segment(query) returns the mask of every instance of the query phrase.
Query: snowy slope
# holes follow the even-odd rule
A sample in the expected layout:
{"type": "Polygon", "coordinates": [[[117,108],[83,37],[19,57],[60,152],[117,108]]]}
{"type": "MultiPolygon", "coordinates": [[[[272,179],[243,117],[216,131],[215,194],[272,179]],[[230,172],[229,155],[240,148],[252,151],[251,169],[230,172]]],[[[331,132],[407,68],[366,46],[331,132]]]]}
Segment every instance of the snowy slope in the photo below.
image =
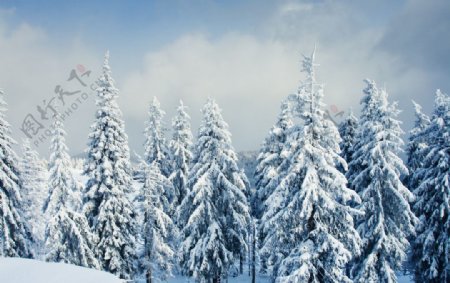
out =
{"type": "Polygon", "coordinates": [[[37,283],[81,283],[125,283],[113,275],[108,273],[67,264],[57,263],[49,263],[35,260],[16,258],[0,258],[0,278],[2,283],[26,283],[30,282],[37,283]]]}
{"type": "MultiPolygon", "coordinates": [[[[236,277],[232,277],[230,276],[226,282],[231,283],[250,283],[251,281],[251,277],[246,274],[236,277]]],[[[195,280],[191,278],[180,276],[177,276],[170,278],[166,281],[162,281],[164,282],[171,283],[195,283],[195,280]]],[[[263,276],[257,276],[256,281],[258,283],[269,283],[270,281],[271,280],[267,277],[263,276]]],[[[145,279],[140,281],[139,280],[135,283],[145,283],[145,279]]],[[[155,281],[158,282],[160,281],[155,281]]]]}
{"type": "MultiPolygon", "coordinates": [[[[0,258],[0,277],[2,283],[26,283],[30,282],[37,283],[81,283],[125,283],[121,280],[111,274],[99,271],[61,263],[50,263],[34,260],[14,258],[0,258]]],[[[251,281],[249,275],[244,275],[234,278],[230,276],[228,283],[246,283],[251,281]]],[[[194,282],[194,280],[184,277],[178,276],[168,280],[167,283],[177,283],[194,282]]],[[[414,281],[406,276],[399,276],[398,283],[408,283],[414,281]]],[[[257,283],[268,283],[270,280],[266,277],[258,276],[257,283]]]]}
{"type": "MultiPolygon", "coordinates": [[[[241,275],[243,276],[233,277],[229,277],[227,282],[230,283],[250,283],[251,281],[251,277],[247,275],[241,275]]],[[[170,278],[167,282],[168,283],[191,283],[195,282],[195,280],[180,276],[178,276],[174,278],[170,278]]],[[[398,283],[411,283],[414,281],[409,276],[401,275],[399,275],[398,279],[398,283]]],[[[258,283],[269,283],[270,279],[268,277],[262,276],[257,276],[256,281],[258,283]]],[[[142,281],[138,283],[143,283],[146,281],[142,281]]]]}

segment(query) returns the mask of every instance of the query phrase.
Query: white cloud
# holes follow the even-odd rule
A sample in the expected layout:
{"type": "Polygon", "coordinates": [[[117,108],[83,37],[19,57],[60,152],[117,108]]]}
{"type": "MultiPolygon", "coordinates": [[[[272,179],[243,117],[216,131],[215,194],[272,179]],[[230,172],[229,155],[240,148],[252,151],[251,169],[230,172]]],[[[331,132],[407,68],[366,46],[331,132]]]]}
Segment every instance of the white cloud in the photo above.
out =
{"type": "Polygon", "coordinates": [[[240,149],[254,149],[262,140],[268,129],[273,123],[279,108],[280,101],[290,93],[296,89],[299,76],[297,55],[284,48],[280,43],[272,41],[261,41],[246,35],[232,33],[215,40],[211,40],[200,34],[186,35],[169,45],[156,52],[150,52],[146,57],[141,71],[132,73],[125,80],[122,88],[123,98],[120,103],[127,114],[141,120],[145,119],[147,106],[152,96],[157,96],[160,100],[163,107],[171,114],[179,99],[183,99],[189,107],[196,127],[200,118],[199,111],[208,96],[215,98],[223,109],[223,114],[231,129],[240,149]]]}
{"type": "MultiPolygon", "coordinates": [[[[168,123],[180,98],[190,107],[195,133],[200,119],[200,109],[208,96],[216,98],[223,110],[223,115],[230,126],[235,147],[239,149],[257,149],[264,137],[276,118],[281,100],[295,90],[302,76],[299,71],[300,53],[311,53],[314,43],[318,45],[317,60],[320,66],[317,72],[319,81],[325,83],[325,100],[330,105],[336,105],[339,109],[358,108],[363,85],[362,80],[367,77],[377,80],[380,86],[385,84],[393,100],[400,100],[400,105],[407,114],[403,114],[406,130],[412,120],[410,98],[427,103],[435,88],[441,87],[438,82],[446,77],[446,73],[431,74],[425,69],[411,68],[407,58],[392,52],[381,39],[394,38],[405,29],[408,36],[414,38],[414,31],[398,24],[399,20],[380,19],[376,23],[372,15],[383,13],[391,3],[387,1],[375,4],[350,4],[350,2],[325,0],[319,2],[291,1],[279,1],[279,6],[263,19],[252,34],[234,31],[207,36],[208,32],[184,34],[156,49],[149,49],[140,66],[135,66],[134,70],[124,69],[114,51],[111,55],[112,74],[121,90],[119,102],[125,116],[132,149],[140,153],[144,137],[142,132],[149,102],[156,95],[167,112],[168,123]]],[[[93,55],[93,48],[76,39],[68,43],[62,43],[44,30],[25,24],[13,27],[0,20],[0,86],[9,94],[8,102],[12,111],[8,111],[8,118],[15,127],[15,137],[22,137],[18,129],[24,116],[53,94],[54,87],[66,79],[69,71],[77,64],[84,64],[94,71],[94,78],[100,68],[101,56],[93,55]]],[[[68,142],[73,152],[81,152],[85,147],[89,126],[93,119],[94,106],[92,102],[79,111],[76,118],[68,121],[68,142]]],[[[134,49],[124,45],[111,47],[128,56],[141,56],[129,52],[134,49]]],[[[7,18],[13,16],[14,10],[4,12],[7,18]]],[[[398,10],[388,17],[395,19],[398,10]]]]}
{"type": "MultiPolygon", "coordinates": [[[[43,104],[43,100],[49,100],[55,95],[54,90],[56,85],[60,84],[64,86],[71,70],[78,64],[84,64],[87,68],[94,69],[93,76],[97,75],[96,70],[99,64],[92,54],[87,48],[75,41],[66,46],[54,40],[43,30],[25,23],[16,26],[12,26],[4,19],[0,24],[0,87],[6,92],[6,101],[10,107],[6,115],[8,120],[13,127],[13,137],[20,143],[25,136],[20,130],[22,121],[29,112],[38,119],[39,117],[36,107],[43,104]]],[[[85,103],[67,122],[67,130],[69,134],[67,141],[73,152],[79,152],[83,150],[87,141],[87,134],[89,130],[89,125],[93,119],[93,102],[85,103]]],[[[38,148],[45,157],[48,153],[49,139],[38,148]]],[[[13,16],[14,10],[7,10],[8,15],[13,16]]]]}
{"type": "MultiPolygon", "coordinates": [[[[286,40],[261,40],[252,36],[235,33],[230,33],[216,39],[210,39],[201,34],[188,34],[157,51],[147,53],[140,70],[132,73],[123,79],[121,105],[126,115],[139,123],[142,129],[147,113],[147,106],[153,96],[157,96],[163,107],[168,113],[168,123],[180,98],[190,107],[195,131],[201,118],[199,110],[209,96],[216,98],[223,110],[223,114],[229,125],[234,138],[234,144],[239,150],[256,149],[274,122],[282,99],[296,90],[298,83],[303,76],[299,70],[300,50],[308,55],[314,45],[313,39],[302,42],[286,40]]],[[[357,110],[364,78],[389,79],[390,69],[383,69],[388,60],[385,55],[370,56],[371,47],[376,44],[377,38],[373,32],[369,35],[363,34],[355,34],[351,41],[344,40],[336,42],[332,45],[319,45],[317,59],[320,64],[318,71],[318,79],[325,84],[325,101],[343,111],[351,107],[357,110]]]]}
{"type": "MultiPolygon", "coordinates": [[[[326,1],[315,4],[293,1],[282,3],[271,19],[267,19],[263,36],[234,33],[229,33],[212,38],[199,34],[191,34],[185,35],[158,50],[149,52],[143,61],[141,69],[132,73],[123,80],[123,98],[121,102],[125,113],[142,124],[146,116],[147,105],[152,96],[157,96],[170,117],[179,99],[183,99],[190,108],[196,130],[200,117],[199,110],[208,96],[216,97],[223,110],[224,117],[230,125],[235,145],[238,149],[257,149],[276,117],[281,100],[295,90],[302,76],[299,71],[300,52],[309,54],[316,42],[318,46],[317,60],[320,65],[317,72],[319,81],[325,84],[325,101],[341,110],[353,109],[358,110],[364,79],[368,77],[377,80],[380,86],[386,85],[392,100],[402,100],[400,106],[406,109],[409,115],[410,105],[409,100],[418,95],[415,91],[430,83],[423,71],[417,70],[404,71],[396,61],[396,57],[380,49],[378,45],[386,30],[386,25],[373,25],[360,10],[346,3],[326,1]]],[[[412,116],[403,116],[402,119],[412,119],[412,116]]],[[[411,123],[406,123],[407,129],[411,123]]]]}
{"type": "MultiPolygon", "coordinates": [[[[157,96],[170,117],[179,99],[183,99],[189,106],[195,129],[198,125],[200,118],[199,110],[208,96],[214,97],[222,107],[224,116],[230,127],[236,148],[242,150],[258,148],[268,130],[274,122],[282,99],[295,91],[302,76],[299,70],[300,51],[307,54],[313,50],[315,33],[311,33],[300,40],[294,37],[273,37],[263,40],[253,36],[236,33],[229,33],[214,39],[209,38],[201,34],[188,34],[157,51],[149,52],[143,61],[141,70],[134,72],[123,80],[121,104],[126,114],[143,125],[146,114],[147,105],[152,96],[157,96]]],[[[323,45],[319,41],[317,59],[321,65],[318,70],[318,77],[325,85],[325,101],[341,110],[345,110],[351,107],[357,108],[362,87],[362,80],[368,76],[376,79],[380,73],[378,60],[386,58],[379,55],[370,57],[370,49],[377,41],[379,34],[354,33],[353,38],[329,39],[323,45]],[[333,45],[327,44],[333,40],[333,45]]],[[[307,26],[298,29],[302,34],[307,26]]],[[[317,27],[316,32],[320,33],[322,27],[317,27]]]]}
{"type": "Polygon", "coordinates": [[[294,12],[305,12],[310,11],[313,9],[314,5],[313,3],[304,3],[292,1],[290,2],[288,2],[281,5],[279,10],[280,12],[280,14],[286,14],[294,12]]]}

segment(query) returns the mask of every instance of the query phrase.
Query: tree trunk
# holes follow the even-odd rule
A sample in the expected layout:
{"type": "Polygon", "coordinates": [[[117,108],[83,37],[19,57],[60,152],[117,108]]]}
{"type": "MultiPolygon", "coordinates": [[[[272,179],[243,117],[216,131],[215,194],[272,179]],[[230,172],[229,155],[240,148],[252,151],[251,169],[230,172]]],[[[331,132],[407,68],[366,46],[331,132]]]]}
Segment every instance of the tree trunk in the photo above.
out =
{"type": "Polygon", "coordinates": [[[251,271],[251,281],[252,283],[256,283],[256,223],[253,223],[252,232],[252,256],[251,260],[252,264],[251,271]]]}
{"type": "Polygon", "coordinates": [[[239,271],[241,275],[243,274],[244,258],[244,256],[240,255],[240,262],[239,271]]]}
{"type": "Polygon", "coordinates": [[[146,279],[146,283],[152,283],[152,273],[151,268],[150,266],[147,270],[146,279]]]}
{"type": "MultiPolygon", "coordinates": [[[[251,275],[251,270],[252,264],[251,260],[252,256],[252,252],[253,252],[251,247],[249,247],[247,257],[249,259],[248,262],[248,272],[249,278],[251,275]]],[[[251,230],[248,237],[248,243],[252,243],[252,239],[251,230]]],[[[250,231],[252,228],[252,222],[250,225],[250,231]]]]}

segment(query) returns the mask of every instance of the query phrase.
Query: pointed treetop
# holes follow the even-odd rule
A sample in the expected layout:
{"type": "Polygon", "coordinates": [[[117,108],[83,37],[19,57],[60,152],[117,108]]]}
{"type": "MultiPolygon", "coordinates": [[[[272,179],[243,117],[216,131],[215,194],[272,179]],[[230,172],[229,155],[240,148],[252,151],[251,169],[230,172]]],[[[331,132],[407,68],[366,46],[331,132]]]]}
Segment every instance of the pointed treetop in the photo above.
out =
{"type": "Polygon", "coordinates": [[[160,107],[160,103],[156,96],[154,96],[152,102],[152,106],[157,106],[159,108],[160,107]]]}
{"type": "Polygon", "coordinates": [[[353,111],[353,109],[354,108],[350,107],[347,117],[347,119],[356,120],[354,121],[358,120],[353,111]]]}
{"type": "MultiPolygon", "coordinates": [[[[424,113],[422,111],[422,106],[413,100],[412,101],[414,108],[416,117],[418,117],[418,119],[422,119],[422,121],[425,117],[424,113]]],[[[429,120],[429,118],[426,119],[429,120]]]]}
{"type": "Polygon", "coordinates": [[[207,103],[214,103],[215,105],[215,100],[210,96],[208,96],[207,101],[207,103]]]}
{"type": "Polygon", "coordinates": [[[445,104],[449,99],[449,96],[441,91],[440,89],[437,89],[435,99],[435,104],[436,106],[445,104]]]}
{"type": "Polygon", "coordinates": [[[416,115],[417,114],[422,112],[422,106],[413,100],[411,100],[413,104],[416,115]]]}
{"type": "MultiPolygon", "coordinates": [[[[219,105],[214,98],[210,97],[208,97],[207,104],[206,102],[205,108],[215,113],[221,117],[220,119],[222,119],[222,110],[219,105]]],[[[228,125],[227,126],[228,128],[228,125]]]]}
{"type": "MultiPolygon", "coordinates": [[[[228,125],[224,120],[222,116],[222,111],[218,104],[216,102],[212,97],[208,97],[207,101],[202,108],[201,111],[203,114],[202,122],[203,126],[209,125],[210,126],[214,124],[220,124],[219,128],[224,129],[228,129],[228,125]]],[[[227,142],[231,143],[231,135],[227,130],[225,135],[225,139],[229,140],[227,142]]],[[[198,134],[200,135],[205,134],[201,129],[198,134]]]]}
{"type": "Polygon", "coordinates": [[[64,136],[66,134],[64,130],[64,126],[62,117],[58,107],[56,106],[54,106],[54,113],[52,117],[53,121],[53,125],[52,125],[54,133],[52,133],[56,136],[57,135],[61,135],[62,132],[64,136]]]}
{"type": "Polygon", "coordinates": [[[315,43],[314,46],[314,48],[312,52],[311,57],[312,61],[314,62],[315,59],[315,55],[317,47],[317,43],[315,43]]]}
{"type": "Polygon", "coordinates": [[[349,112],[348,116],[354,116],[353,107],[351,107],[349,108],[349,112]]]}
{"type": "Polygon", "coordinates": [[[368,89],[377,89],[376,83],[375,81],[368,78],[366,78],[365,80],[364,78],[364,81],[367,85],[367,87],[364,91],[368,89]]]}
{"type": "Polygon", "coordinates": [[[373,114],[371,113],[367,113],[375,111],[374,107],[376,108],[374,104],[379,104],[380,102],[379,100],[380,92],[374,80],[371,80],[366,78],[364,81],[367,85],[363,90],[364,95],[361,99],[361,103],[368,109],[370,109],[370,111],[366,111],[363,109],[361,113],[362,116],[371,115],[373,114]]]}
{"type": "Polygon", "coordinates": [[[316,46],[315,44],[313,51],[310,56],[302,55],[303,56],[302,63],[302,67],[301,71],[307,73],[309,78],[312,79],[313,83],[315,80],[315,67],[321,66],[319,64],[315,63],[315,56],[316,50],[316,46]]]}
{"type": "Polygon", "coordinates": [[[8,104],[7,106],[7,104],[5,100],[5,95],[6,97],[5,91],[4,93],[3,89],[0,89],[0,111],[2,112],[6,112],[8,104]]]}
{"type": "Polygon", "coordinates": [[[450,96],[438,89],[436,92],[434,104],[434,115],[441,117],[446,116],[448,112],[449,114],[450,108],[450,96]]]}
{"type": "Polygon", "coordinates": [[[418,132],[416,131],[420,131],[419,128],[424,129],[430,122],[430,117],[425,114],[422,110],[422,106],[414,101],[413,99],[412,102],[414,106],[416,120],[415,124],[415,128],[411,131],[411,134],[414,135],[413,133],[417,134],[418,132]]]}
{"type": "Polygon", "coordinates": [[[179,102],[179,106],[177,107],[177,111],[180,115],[185,116],[189,118],[191,117],[185,112],[188,108],[188,107],[184,105],[183,101],[180,98],[179,102]]]}
{"type": "Polygon", "coordinates": [[[109,55],[109,51],[108,49],[105,53],[104,59],[103,70],[104,73],[109,73],[110,71],[109,61],[110,53],[109,55]]]}
{"type": "Polygon", "coordinates": [[[109,65],[109,60],[110,54],[109,50],[106,50],[104,58],[104,65],[109,65]]]}
{"type": "MultiPolygon", "coordinates": [[[[148,122],[153,121],[152,123],[156,123],[161,124],[163,123],[162,120],[166,113],[161,109],[161,105],[159,101],[156,96],[154,96],[151,103],[149,105],[148,112],[150,120],[150,121],[148,122]]],[[[152,128],[154,126],[153,124],[152,128]]]]}
{"type": "MultiPolygon", "coordinates": [[[[380,101],[382,106],[388,106],[388,102],[387,100],[389,95],[388,94],[388,93],[384,87],[380,90],[379,95],[381,99],[380,101]]],[[[397,104],[397,102],[395,101],[391,104],[397,104]]]]}
{"type": "Polygon", "coordinates": [[[215,100],[210,96],[208,96],[207,101],[201,111],[203,113],[205,113],[205,111],[209,111],[210,110],[214,112],[218,112],[220,113],[221,111],[215,100]]]}

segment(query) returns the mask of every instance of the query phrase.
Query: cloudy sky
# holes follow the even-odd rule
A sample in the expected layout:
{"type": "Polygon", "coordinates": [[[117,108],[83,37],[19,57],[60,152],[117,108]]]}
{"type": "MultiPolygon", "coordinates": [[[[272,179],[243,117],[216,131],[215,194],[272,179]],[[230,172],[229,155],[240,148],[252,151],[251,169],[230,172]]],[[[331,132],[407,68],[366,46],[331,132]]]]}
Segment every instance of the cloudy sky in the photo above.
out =
{"type": "MultiPolygon", "coordinates": [[[[123,112],[132,150],[141,153],[144,139],[142,133],[149,103],[155,95],[167,113],[166,122],[168,127],[178,101],[182,99],[189,108],[195,133],[199,124],[201,106],[209,96],[215,98],[223,110],[223,116],[229,124],[235,148],[239,150],[256,150],[276,118],[281,100],[295,91],[302,76],[299,70],[300,54],[309,54],[317,44],[318,79],[325,85],[325,99],[331,112],[345,111],[351,108],[358,112],[364,77],[374,79],[388,90],[391,100],[399,101],[404,130],[409,131],[413,118],[411,98],[423,105],[426,112],[431,110],[434,93],[437,88],[450,93],[450,0],[366,1],[296,1],[292,0],[264,1],[211,1],[207,0],[151,1],[51,1],[1,0],[0,5],[0,86],[6,93],[9,106],[8,119],[12,125],[14,138],[20,142],[26,135],[20,130],[25,117],[30,114],[46,128],[47,123],[38,110],[39,105],[42,110],[56,94],[54,89],[58,86],[65,91],[82,91],[78,94],[64,96],[65,108],[77,102],[77,109],[72,111],[66,122],[68,136],[67,141],[72,153],[81,153],[86,147],[89,126],[93,120],[95,108],[93,94],[86,100],[80,100],[80,93],[89,90],[74,80],[68,81],[72,69],[79,75],[91,70],[90,74],[80,78],[88,85],[98,76],[105,51],[110,49],[113,76],[120,91],[119,103],[123,112]]],[[[47,156],[49,141],[41,138],[38,149],[47,156]]]]}

